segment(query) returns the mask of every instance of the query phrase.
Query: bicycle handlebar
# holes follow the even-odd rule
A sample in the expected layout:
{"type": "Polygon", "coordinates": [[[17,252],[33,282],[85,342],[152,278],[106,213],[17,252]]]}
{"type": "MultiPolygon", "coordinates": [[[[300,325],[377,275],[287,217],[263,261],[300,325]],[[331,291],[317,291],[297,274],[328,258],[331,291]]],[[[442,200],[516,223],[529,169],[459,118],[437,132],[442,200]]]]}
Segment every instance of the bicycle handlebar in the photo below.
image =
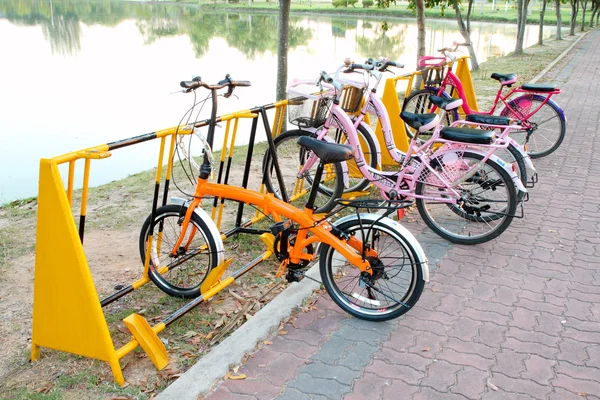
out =
{"type": "Polygon", "coordinates": [[[347,69],[343,72],[348,73],[355,71],[353,69],[362,69],[368,71],[377,70],[380,72],[385,72],[389,66],[403,68],[404,66],[403,64],[394,62],[386,59],[387,58],[383,58],[378,60],[367,59],[364,64],[359,64],[355,63],[345,62],[347,69]]]}
{"type": "Polygon", "coordinates": [[[446,47],[439,49],[438,48],[438,52],[445,54],[447,52],[453,52],[457,51],[458,47],[467,47],[472,45],[472,43],[468,42],[463,43],[453,42],[454,48],[450,47],[446,47]]]}
{"type": "Polygon", "coordinates": [[[201,78],[198,76],[192,79],[192,81],[181,81],[180,86],[185,89],[184,92],[188,93],[201,87],[208,89],[213,90],[221,89],[228,86],[228,92],[224,95],[226,98],[230,97],[233,91],[236,86],[242,86],[244,87],[251,86],[251,81],[238,81],[232,80],[228,73],[225,78],[217,83],[212,85],[202,82],[201,78]]]}

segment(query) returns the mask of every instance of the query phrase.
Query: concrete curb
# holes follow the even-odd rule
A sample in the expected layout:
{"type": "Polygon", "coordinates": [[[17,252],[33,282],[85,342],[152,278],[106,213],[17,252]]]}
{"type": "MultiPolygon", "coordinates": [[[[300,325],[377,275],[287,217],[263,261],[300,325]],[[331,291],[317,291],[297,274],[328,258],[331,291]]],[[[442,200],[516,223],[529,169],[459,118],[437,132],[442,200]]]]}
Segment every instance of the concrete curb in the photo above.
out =
{"type": "MultiPolygon", "coordinates": [[[[210,390],[213,384],[224,377],[232,366],[238,364],[246,354],[254,350],[259,342],[268,336],[279,326],[280,322],[286,318],[307,298],[313,294],[320,284],[310,279],[305,279],[298,283],[293,283],[278,295],[248,321],[239,328],[229,337],[214,348],[159,395],[157,399],[195,399],[210,390]]],[[[320,279],[319,268],[316,264],[305,273],[309,278],[320,279]]]]}
{"type": "Polygon", "coordinates": [[[552,62],[532,79],[529,83],[531,84],[536,83],[540,79],[552,68],[563,58],[573,49],[575,45],[579,43],[579,41],[585,37],[589,31],[586,31],[577,38],[574,43],[573,43],[566,49],[552,62]]]}

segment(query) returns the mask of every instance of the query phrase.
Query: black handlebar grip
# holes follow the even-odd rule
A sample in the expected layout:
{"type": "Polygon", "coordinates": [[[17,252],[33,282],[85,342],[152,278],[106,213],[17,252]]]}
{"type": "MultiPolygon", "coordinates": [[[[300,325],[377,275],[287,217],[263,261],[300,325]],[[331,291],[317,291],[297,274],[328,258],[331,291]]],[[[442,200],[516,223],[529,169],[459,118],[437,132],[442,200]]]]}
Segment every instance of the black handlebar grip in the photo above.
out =
{"type": "Polygon", "coordinates": [[[191,81],[181,81],[180,83],[180,87],[190,90],[194,90],[200,87],[201,83],[201,81],[199,80],[195,80],[191,81]]]}

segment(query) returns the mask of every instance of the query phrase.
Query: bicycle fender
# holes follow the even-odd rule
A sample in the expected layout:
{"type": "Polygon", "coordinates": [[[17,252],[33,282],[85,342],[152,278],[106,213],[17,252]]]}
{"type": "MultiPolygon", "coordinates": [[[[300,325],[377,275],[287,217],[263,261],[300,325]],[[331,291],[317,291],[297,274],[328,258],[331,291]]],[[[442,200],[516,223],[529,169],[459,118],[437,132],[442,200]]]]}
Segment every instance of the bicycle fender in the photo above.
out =
{"type": "MultiPolygon", "coordinates": [[[[210,233],[214,240],[217,251],[217,265],[218,265],[224,262],[224,246],[221,234],[215,223],[208,213],[207,213],[202,209],[197,207],[194,211],[197,216],[205,223],[208,228],[210,233]]],[[[192,201],[181,198],[173,197],[170,199],[172,204],[182,205],[188,208],[192,201]]]]}
{"type": "MultiPolygon", "coordinates": [[[[349,187],[349,174],[347,165],[346,161],[344,161],[340,162],[341,166],[342,166],[343,174],[344,187],[347,188],[349,187]]],[[[326,136],[322,139],[324,140],[331,143],[335,143],[335,141],[331,138],[328,136],[326,136]]]]}
{"type": "Polygon", "coordinates": [[[398,222],[388,218],[383,218],[379,215],[370,213],[362,213],[358,216],[355,214],[349,215],[334,222],[333,225],[336,226],[354,220],[359,221],[359,216],[362,223],[372,223],[378,220],[384,224],[397,230],[408,243],[415,250],[422,272],[424,281],[429,282],[430,273],[429,272],[428,260],[422,247],[414,235],[398,222]]]}
{"type": "Polygon", "coordinates": [[[370,126],[363,121],[362,121],[360,125],[364,127],[371,137],[375,144],[377,153],[377,168],[381,168],[382,166],[381,154],[381,150],[379,142],[376,135],[373,131],[370,126]]]}
{"type": "Polygon", "coordinates": [[[524,193],[527,193],[527,190],[516,173],[512,169],[511,164],[507,163],[503,160],[495,155],[491,155],[489,159],[495,162],[504,168],[508,173],[513,181],[514,184],[517,189],[518,190],[524,193]]]}
{"type": "Polygon", "coordinates": [[[509,143],[511,143],[519,152],[522,156],[525,162],[527,170],[534,173],[537,172],[534,166],[530,156],[528,155],[522,146],[517,143],[514,139],[510,138],[509,139],[509,143]]]}

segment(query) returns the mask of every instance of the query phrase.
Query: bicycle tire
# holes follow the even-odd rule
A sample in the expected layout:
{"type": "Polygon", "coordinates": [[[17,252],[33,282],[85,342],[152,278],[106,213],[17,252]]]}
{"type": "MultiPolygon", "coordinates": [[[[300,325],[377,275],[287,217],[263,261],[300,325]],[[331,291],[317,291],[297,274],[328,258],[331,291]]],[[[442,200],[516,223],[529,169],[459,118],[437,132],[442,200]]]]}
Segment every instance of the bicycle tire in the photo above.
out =
{"type": "MultiPolygon", "coordinates": [[[[207,225],[195,212],[192,215],[183,244],[187,244],[191,236],[191,239],[187,251],[181,247],[177,257],[171,257],[170,254],[181,232],[181,224],[187,210],[185,206],[171,204],[160,207],[156,210],[151,257],[149,264],[148,274],[153,283],[160,289],[171,296],[183,298],[197,298],[201,293],[200,286],[212,269],[218,265],[217,248],[216,243],[207,225]],[[166,259],[174,268],[161,275],[157,270],[157,266],[164,266],[166,259]],[[192,255],[194,251],[198,251],[197,255],[192,255]],[[192,236],[189,232],[193,232],[192,236]]],[[[147,239],[150,233],[152,214],[145,221],[140,232],[139,247],[142,263],[145,263],[147,239]]]]}
{"type": "MultiPolygon", "coordinates": [[[[518,201],[515,186],[508,172],[500,164],[488,159],[474,175],[454,189],[461,191],[461,204],[449,203],[436,199],[452,197],[443,193],[445,189],[441,188],[434,175],[422,173],[419,177],[415,190],[415,194],[435,199],[418,198],[416,202],[419,213],[428,227],[440,236],[454,243],[461,244],[477,244],[486,242],[495,238],[507,229],[514,217],[518,201]],[[482,197],[482,193],[491,198],[482,197]]],[[[456,153],[458,157],[452,164],[442,161],[443,154],[433,160],[438,160],[435,168],[437,172],[443,174],[449,182],[456,181],[465,175],[461,171],[476,165],[484,158],[481,154],[467,150],[456,153]]]]}
{"type": "MultiPolygon", "coordinates": [[[[411,112],[411,113],[420,114],[433,113],[431,111],[433,104],[429,99],[430,95],[437,95],[439,89],[435,89],[422,89],[411,93],[405,100],[403,104],[402,111],[411,112]]],[[[457,120],[459,116],[457,110],[452,110],[447,112],[442,124],[445,126],[449,126],[453,122],[457,120]]],[[[414,139],[414,129],[405,124],[405,128],[408,139],[414,139]]],[[[430,138],[431,133],[424,132],[419,134],[421,141],[425,141],[430,138]]],[[[447,98],[451,97],[448,93],[442,92],[441,96],[447,98]]],[[[435,112],[439,113],[439,109],[435,112]]]]}
{"type": "MultiPolygon", "coordinates": [[[[377,170],[377,147],[372,137],[364,126],[359,125],[357,129],[357,136],[364,156],[365,164],[377,170]]],[[[348,178],[349,184],[348,188],[344,188],[344,193],[357,192],[362,191],[370,185],[370,181],[365,177],[363,175],[353,157],[353,159],[346,161],[348,172],[348,178]]],[[[349,145],[348,138],[344,135],[340,135],[340,130],[336,129],[335,142],[349,145]]]]}
{"type": "Polygon", "coordinates": [[[360,319],[372,321],[384,321],[399,317],[408,311],[418,300],[424,288],[424,279],[421,265],[427,262],[404,235],[411,235],[408,231],[402,232],[395,226],[400,224],[388,222],[387,219],[369,221],[368,226],[362,225],[358,219],[352,219],[336,226],[348,235],[361,235],[361,239],[368,234],[370,247],[378,252],[378,257],[370,261],[374,272],[369,281],[377,290],[372,289],[366,285],[361,286],[361,271],[350,263],[330,245],[323,243],[320,247],[320,274],[326,290],[336,304],[346,312],[360,319]],[[377,296],[378,290],[392,292],[377,296]],[[387,262],[397,262],[398,264],[384,264],[387,262]],[[400,294],[396,293],[396,288],[400,288],[400,294]]]}
{"type": "MultiPolygon", "coordinates": [[[[554,152],[560,146],[566,135],[566,119],[562,110],[554,101],[548,100],[538,111],[526,121],[535,127],[527,140],[527,130],[513,131],[509,135],[521,145],[527,145],[527,153],[533,158],[540,158],[548,155],[554,152]]],[[[513,99],[508,103],[511,108],[518,110],[523,110],[527,113],[532,109],[537,109],[541,103],[545,100],[545,96],[533,94],[526,94],[513,99]]],[[[506,106],[499,115],[517,119],[521,119],[521,116],[512,111],[506,106]]]]}
{"type": "MultiPolygon", "coordinates": [[[[317,167],[317,162],[301,181],[297,177],[297,173],[309,155],[309,150],[297,144],[297,140],[302,136],[315,137],[312,133],[300,130],[291,130],[280,134],[274,139],[274,143],[288,199],[294,200],[294,191],[298,197],[302,190],[305,182],[312,187],[314,172],[317,167]]],[[[340,163],[333,163],[325,166],[325,170],[317,191],[315,202],[316,209],[314,213],[328,213],[336,206],[335,200],[341,197],[344,189],[343,169],[340,163]]],[[[279,199],[283,199],[269,149],[267,150],[263,160],[264,183],[267,191],[279,199]]]]}

